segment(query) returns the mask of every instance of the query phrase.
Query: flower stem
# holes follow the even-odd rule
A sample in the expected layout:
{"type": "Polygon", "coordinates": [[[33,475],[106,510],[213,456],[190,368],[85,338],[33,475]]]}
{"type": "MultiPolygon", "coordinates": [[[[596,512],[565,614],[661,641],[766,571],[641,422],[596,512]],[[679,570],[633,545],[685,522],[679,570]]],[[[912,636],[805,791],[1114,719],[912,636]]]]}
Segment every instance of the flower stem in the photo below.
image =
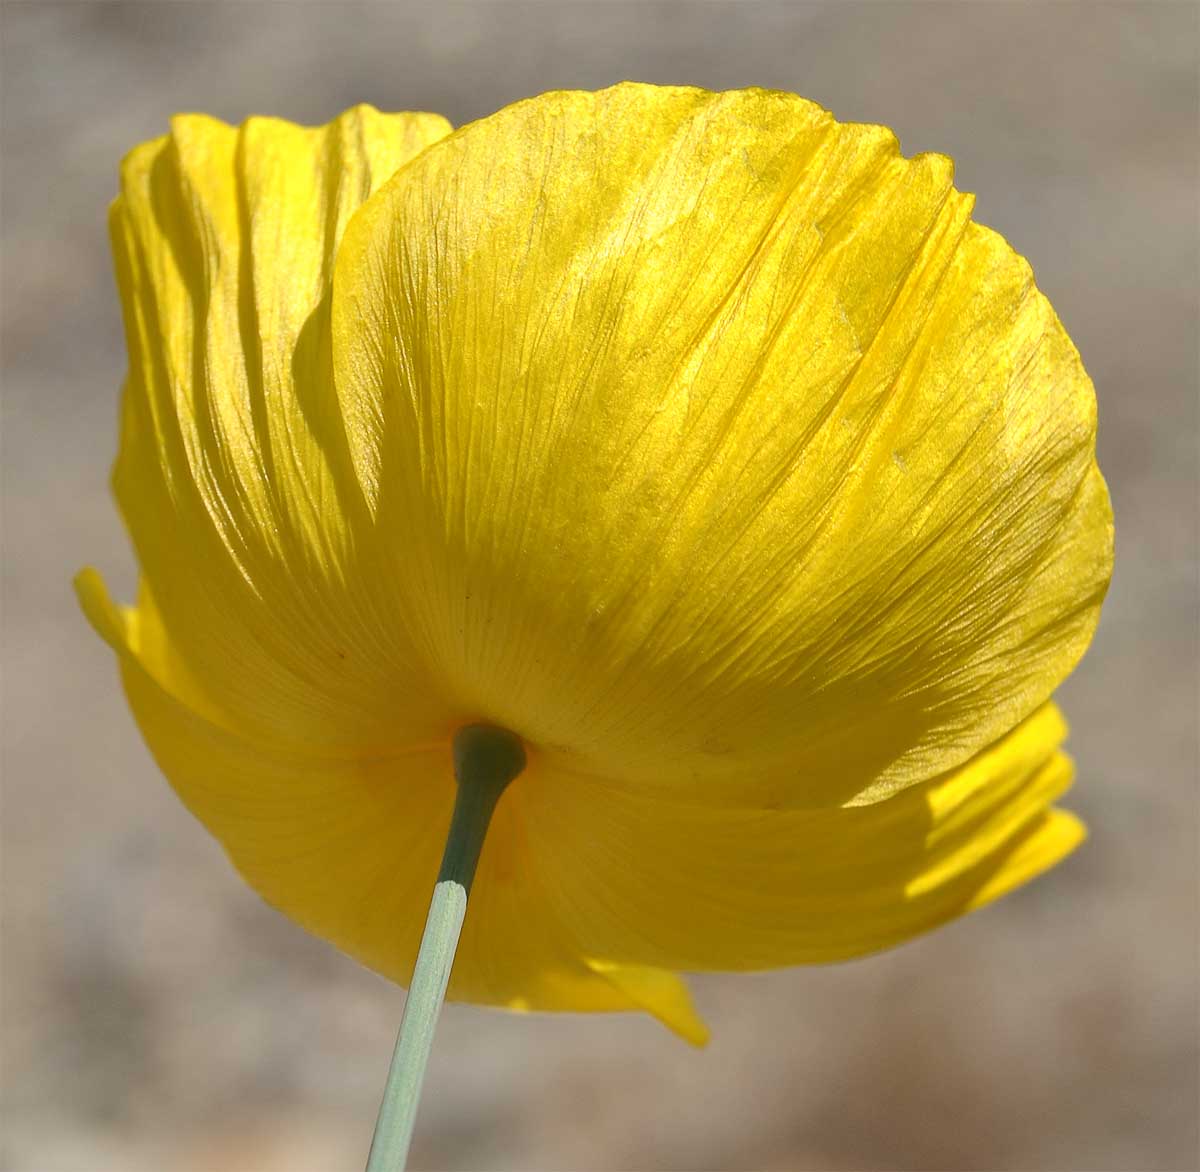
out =
{"type": "Polygon", "coordinates": [[[458,730],[453,745],[457,795],[441,864],[405,1006],[367,1164],[367,1172],[396,1172],[405,1166],[435,1026],[445,994],[465,914],[468,895],[494,809],[503,790],[525,767],[525,754],[520,739],[505,730],[483,725],[471,725],[458,730]]]}

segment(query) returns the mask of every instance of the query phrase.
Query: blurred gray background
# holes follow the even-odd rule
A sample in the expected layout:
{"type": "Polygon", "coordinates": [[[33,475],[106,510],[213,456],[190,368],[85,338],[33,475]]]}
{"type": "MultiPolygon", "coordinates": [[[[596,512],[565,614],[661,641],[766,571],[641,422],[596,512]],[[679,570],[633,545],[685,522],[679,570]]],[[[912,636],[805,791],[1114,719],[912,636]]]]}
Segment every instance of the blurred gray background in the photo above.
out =
{"type": "Polygon", "coordinates": [[[1198,13],[1195,4],[747,4],[449,3],[431,6],[3,4],[3,910],[4,1168],[26,1172],[321,1172],[362,1167],[404,995],[261,905],[156,773],[125,708],[112,658],[77,614],[68,583],[76,567],[92,561],[130,598],[133,564],[106,486],[124,358],[104,224],[119,156],[180,110],[205,110],[234,121],[256,112],[321,123],[352,103],[441,111],[458,124],[549,87],[595,88],[625,78],[726,88],[752,84],[801,91],[845,119],[890,123],[908,153],[936,148],[957,159],[959,187],[979,193],[977,214],[1024,252],[1082,352],[1100,395],[1100,459],[1114,494],[1118,566],[1094,649],[1062,693],[1080,776],[1070,804],[1091,824],[1090,844],[1054,874],[983,913],[892,953],[843,966],[694,981],[715,1040],[696,1053],[641,1017],[524,1017],[451,1006],[441,1026],[413,1159],[422,1168],[1179,1170],[1197,1168],[1197,627],[1198,13]]]}

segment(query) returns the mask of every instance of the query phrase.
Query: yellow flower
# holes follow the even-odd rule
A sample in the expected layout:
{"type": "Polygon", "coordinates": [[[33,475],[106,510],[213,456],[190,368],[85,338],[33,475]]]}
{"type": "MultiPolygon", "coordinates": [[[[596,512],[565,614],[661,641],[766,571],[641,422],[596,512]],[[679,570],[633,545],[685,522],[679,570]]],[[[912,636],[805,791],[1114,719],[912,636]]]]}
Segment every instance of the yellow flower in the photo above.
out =
{"type": "Polygon", "coordinates": [[[1022,261],[997,234],[974,223],[943,156],[902,157],[888,129],[842,123],[795,95],[622,85],[599,93],[547,93],[455,131],[438,116],[354,109],[320,130],[257,117],[238,128],[191,114],[128,156],[110,222],[130,354],[114,487],[142,568],[137,607],[115,608],[93,570],[78,579],[84,610],[119,654],[125,690],[145,738],[176,790],[266,900],[377,971],[408,981],[455,794],[449,744],[459,727],[485,721],[520,735],[530,764],[502,798],[485,848],[451,983],[450,997],[523,1009],[649,1010],[692,1041],[704,1037],[677,969],[754,969],[835,960],[889,946],[997,897],[1056,862],[1082,839],[1080,823],[1051,804],[1071,783],[1062,720],[1049,698],[1089,643],[1111,569],[1111,512],[1094,456],[1095,396],[1075,349],[1022,261]]]}

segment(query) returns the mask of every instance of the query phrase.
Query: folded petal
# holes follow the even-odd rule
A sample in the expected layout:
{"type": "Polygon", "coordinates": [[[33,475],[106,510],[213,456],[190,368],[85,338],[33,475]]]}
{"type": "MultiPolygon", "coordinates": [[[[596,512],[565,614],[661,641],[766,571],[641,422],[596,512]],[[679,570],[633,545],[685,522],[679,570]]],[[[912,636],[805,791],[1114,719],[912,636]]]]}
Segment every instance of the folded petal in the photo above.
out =
{"type": "Polygon", "coordinates": [[[1082,840],[1082,827],[1072,816],[1050,807],[1071,783],[1071,761],[1057,749],[1066,728],[1054,705],[1046,705],[1001,741],[953,772],[874,804],[831,810],[733,810],[612,787],[600,780],[540,768],[520,795],[534,864],[555,878],[552,892],[560,917],[577,928],[581,945],[621,962],[682,969],[751,969],[840,960],[889,947],[990,901],[1054,864],[1082,840]]]}
{"type": "MultiPolygon", "coordinates": [[[[389,755],[319,753],[260,742],[222,727],[179,701],[158,680],[185,684],[170,645],[146,624],[154,603],[145,596],[137,609],[120,610],[111,602],[98,575],[87,570],[76,580],[81,602],[90,620],[120,655],[125,694],[152,754],[187,807],[219,840],[240,874],[267,902],[366,965],[403,985],[410,979],[455,797],[449,744],[420,745],[389,755]]],[[[498,809],[483,852],[450,985],[451,999],[530,1010],[646,1010],[693,1044],[707,1038],[684,985],[675,974],[583,955],[547,897],[547,878],[531,868],[520,817],[506,799],[498,809]]]]}
{"type": "Polygon", "coordinates": [[[523,102],[439,140],[372,197],[352,219],[336,263],[332,357],[350,454],[368,511],[395,551],[386,573],[416,647],[465,706],[543,748],[548,764],[670,797],[740,806],[825,807],[878,800],[966,761],[1035,710],[1078,660],[1092,633],[1111,567],[1111,516],[1094,457],[1094,393],[1074,349],[1021,259],[996,234],[969,222],[971,199],[953,190],[949,160],[928,154],[905,160],[886,129],[836,123],[818,106],[787,94],[621,86],[597,94],[557,93],[523,102]]]}
{"type": "Polygon", "coordinates": [[[384,115],[360,106],[319,130],[256,117],[237,129],[201,115],[176,118],[170,135],[136,149],[123,163],[121,194],[111,209],[111,230],[130,355],[114,484],[157,614],[198,694],[193,699],[223,723],[291,744],[333,745],[420,737],[443,716],[377,573],[376,539],[351,467],[330,378],[328,300],[334,255],[349,217],[381,182],[449,128],[442,118],[423,114],[384,115]]]}

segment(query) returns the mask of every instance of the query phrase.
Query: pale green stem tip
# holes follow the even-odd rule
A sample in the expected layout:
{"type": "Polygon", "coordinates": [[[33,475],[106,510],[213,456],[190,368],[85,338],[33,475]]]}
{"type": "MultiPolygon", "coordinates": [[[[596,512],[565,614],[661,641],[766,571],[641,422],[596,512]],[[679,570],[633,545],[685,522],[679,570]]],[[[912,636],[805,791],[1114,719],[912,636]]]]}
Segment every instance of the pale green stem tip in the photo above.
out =
{"type": "Polygon", "coordinates": [[[445,994],[466,909],[467,899],[490,821],[500,795],[525,766],[525,753],[520,739],[508,731],[481,724],[463,727],[454,738],[453,748],[457,795],[444,852],[402,1018],[367,1165],[367,1172],[396,1172],[406,1166],[421,1089],[438,1016],[445,994]]]}

